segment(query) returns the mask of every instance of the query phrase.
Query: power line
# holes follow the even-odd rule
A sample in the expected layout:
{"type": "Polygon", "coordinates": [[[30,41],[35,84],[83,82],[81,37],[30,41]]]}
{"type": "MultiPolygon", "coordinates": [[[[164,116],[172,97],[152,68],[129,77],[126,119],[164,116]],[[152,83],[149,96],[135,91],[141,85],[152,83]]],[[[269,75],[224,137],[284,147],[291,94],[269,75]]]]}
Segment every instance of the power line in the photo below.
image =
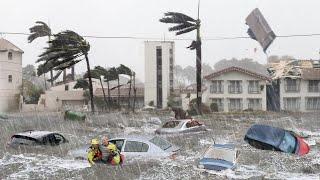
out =
{"type": "MultiPolygon", "coordinates": [[[[125,39],[144,40],[163,40],[163,38],[149,37],[129,36],[105,36],[87,35],[82,36],[86,38],[101,39],[125,39]]],[[[202,38],[202,41],[216,41],[227,40],[246,39],[250,39],[250,37],[248,36],[231,36],[227,37],[212,37],[214,38],[206,37],[202,38]]],[[[282,35],[278,35],[275,37],[280,38],[301,37],[305,37],[320,36],[320,33],[315,33],[311,34],[302,34],[282,35]]],[[[27,36],[31,35],[30,33],[14,32],[0,32],[0,35],[4,34],[13,35],[23,35],[27,36]]],[[[189,38],[166,38],[166,40],[175,40],[180,41],[193,40],[195,39],[189,38]]]]}

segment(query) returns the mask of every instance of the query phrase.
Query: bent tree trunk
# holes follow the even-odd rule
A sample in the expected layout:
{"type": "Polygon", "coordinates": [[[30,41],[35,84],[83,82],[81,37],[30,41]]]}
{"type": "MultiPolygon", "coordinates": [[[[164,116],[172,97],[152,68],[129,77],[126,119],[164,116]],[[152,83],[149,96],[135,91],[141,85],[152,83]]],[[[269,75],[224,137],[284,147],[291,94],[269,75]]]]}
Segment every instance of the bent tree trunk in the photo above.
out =
{"type": "Polygon", "coordinates": [[[134,112],[135,111],[135,107],[136,95],[136,91],[135,82],[136,84],[135,79],[135,72],[133,75],[133,87],[134,95],[133,102],[132,111],[134,112]]]}
{"type": "Polygon", "coordinates": [[[104,105],[105,108],[103,109],[106,109],[107,101],[104,88],[101,78],[102,77],[99,78],[102,89],[103,94],[104,98],[105,106],[104,105]]]}
{"type": "Polygon", "coordinates": [[[110,88],[109,81],[107,81],[108,91],[108,108],[110,112],[111,101],[110,90],[110,88]]]}
{"type": "Polygon", "coordinates": [[[130,104],[131,94],[132,80],[132,76],[130,76],[130,83],[129,87],[128,100],[128,111],[130,111],[130,104]]]}
{"type": "Polygon", "coordinates": [[[53,82],[54,84],[53,79],[53,70],[50,70],[50,75],[51,83],[51,87],[53,87],[53,82]]]}
{"type": "Polygon", "coordinates": [[[85,57],[86,61],[88,74],[89,84],[89,90],[91,105],[91,110],[93,114],[95,111],[94,104],[93,89],[91,74],[89,61],[87,53],[85,53],[85,57]]]}
{"type": "Polygon", "coordinates": [[[118,76],[118,80],[117,78],[118,84],[118,105],[119,109],[121,109],[120,102],[120,83],[119,74],[118,76]]]}

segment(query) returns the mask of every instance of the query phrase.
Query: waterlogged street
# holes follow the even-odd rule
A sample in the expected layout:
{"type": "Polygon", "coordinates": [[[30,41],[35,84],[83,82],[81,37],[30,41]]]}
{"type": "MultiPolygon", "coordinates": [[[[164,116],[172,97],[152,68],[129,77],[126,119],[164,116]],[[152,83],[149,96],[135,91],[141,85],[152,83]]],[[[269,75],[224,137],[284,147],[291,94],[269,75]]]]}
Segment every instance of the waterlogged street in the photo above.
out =
{"type": "Polygon", "coordinates": [[[134,134],[153,135],[156,128],[160,126],[158,118],[162,121],[170,118],[169,112],[164,115],[143,113],[132,114],[116,113],[90,116],[86,122],[65,121],[59,113],[9,114],[9,119],[0,121],[0,131],[2,135],[0,141],[0,179],[129,179],[246,179],[319,179],[320,173],[320,132],[319,113],[309,114],[278,114],[274,113],[250,114],[216,114],[197,118],[208,127],[209,131],[198,133],[190,133],[182,135],[169,135],[164,137],[182,149],[174,161],[169,158],[147,159],[126,159],[123,166],[96,165],[90,169],[88,162],[81,160],[74,160],[68,152],[90,142],[91,139],[96,137],[101,138],[105,135],[112,137],[119,135],[130,135],[134,134]],[[311,147],[310,153],[301,157],[290,154],[255,149],[242,140],[248,128],[254,123],[266,124],[302,132],[311,136],[307,140],[311,147]],[[213,142],[220,143],[235,143],[240,152],[236,169],[218,172],[214,171],[205,171],[197,168],[197,162],[205,151],[213,142]],[[32,129],[38,130],[60,131],[70,142],[59,146],[33,147],[21,147],[17,149],[5,147],[12,134],[32,129]]]}

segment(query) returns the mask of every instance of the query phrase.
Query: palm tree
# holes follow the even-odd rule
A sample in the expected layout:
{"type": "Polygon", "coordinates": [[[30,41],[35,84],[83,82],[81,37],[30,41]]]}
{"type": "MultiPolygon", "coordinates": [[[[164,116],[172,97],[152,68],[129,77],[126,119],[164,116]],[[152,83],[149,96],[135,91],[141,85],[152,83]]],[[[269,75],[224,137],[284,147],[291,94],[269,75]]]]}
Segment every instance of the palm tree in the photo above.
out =
{"type": "Polygon", "coordinates": [[[56,34],[55,33],[53,40],[49,40],[50,46],[47,48],[45,48],[45,52],[40,55],[37,62],[44,62],[43,65],[42,73],[45,73],[51,70],[58,70],[63,71],[63,70],[71,67],[76,64],[85,59],[87,65],[87,69],[89,82],[89,89],[91,104],[91,109],[94,113],[94,108],[93,89],[91,76],[90,65],[88,55],[90,49],[90,45],[83,37],[79,35],[75,32],[67,30],[56,34]]]}
{"type": "Polygon", "coordinates": [[[117,70],[115,67],[113,67],[107,70],[103,68],[104,70],[102,71],[106,70],[104,74],[105,83],[106,81],[107,83],[108,92],[108,96],[109,108],[110,108],[111,103],[110,88],[110,81],[116,80],[118,79],[118,75],[117,70]]]}
{"type": "Polygon", "coordinates": [[[123,74],[129,76],[130,80],[127,82],[130,83],[129,89],[128,100],[128,109],[130,109],[130,100],[132,83],[132,79],[133,71],[128,67],[122,64],[119,64],[121,65],[117,68],[118,70],[118,74],[123,74]]]}
{"type": "Polygon", "coordinates": [[[195,30],[197,31],[196,36],[196,41],[192,41],[191,45],[188,48],[191,50],[196,50],[196,71],[197,91],[197,103],[198,109],[201,114],[201,84],[202,86],[201,79],[201,46],[200,27],[199,10],[200,0],[199,0],[198,7],[198,17],[197,19],[193,19],[193,18],[184,14],[177,12],[169,12],[165,13],[165,17],[164,17],[159,21],[163,23],[168,23],[177,24],[174,26],[169,28],[169,31],[176,31],[176,35],[179,35],[187,33],[192,31],[195,30]]]}
{"type": "MultiPolygon", "coordinates": [[[[100,66],[96,66],[94,69],[90,70],[91,72],[91,78],[98,79],[99,79],[103,94],[104,98],[104,99],[105,104],[107,104],[106,94],[105,93],[103,83],[101,77],[102,76],[104,76],[105,71],[103,70],[105,69],[100,66]]],[[[88,76],[88,72],[86,72],[83,77],[85,79],[86,79],[90,76],[88,76]]]]}
{"type": "Polygon", "coordinates": [[[75,89],[79,89],[80,88],[84,90],[88,89],[89,88],[89,84],[87,80],[83,79],[77,79],[77,81],[73,88],[75,89]]]}

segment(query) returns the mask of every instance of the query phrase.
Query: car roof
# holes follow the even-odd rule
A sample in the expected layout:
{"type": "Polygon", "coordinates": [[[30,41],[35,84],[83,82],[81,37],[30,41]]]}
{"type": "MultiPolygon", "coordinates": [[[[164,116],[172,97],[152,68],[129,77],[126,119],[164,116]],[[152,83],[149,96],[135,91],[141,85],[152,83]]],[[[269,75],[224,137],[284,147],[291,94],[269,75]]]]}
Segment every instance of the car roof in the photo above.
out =
{"type": "Polygon", "coordinates": [[[235,145],[233,144],[213,144],[212,147],[217,148],[231,149],[234,150],[235,149],[235,145]]]}
{"type": "MultiPolygon", "coordinates": [[[[124,139],[134,141],[148,141],[157,136],[145,135],[129,135],[127,136],[120,136],[112,138],[109,140],[120,139],[124,139]]],[[[158,135],[157,137],[159,137],[158,135]]]]}
{"type": "Polygon", "coordinates": [[[56,132],[44,131],[39,131],[29,130],[27,131],[15,134],[13,135],[17,135],[29,137],[36,138],[36,139],[41,138],[49,134],[55,133],[56,132]]]}
{"type": "Polygon", "coordinates": [[[266,125],[254,124],[256,125],[251,126],[249,130],[248,130],[246,134],[246,138],[247,138],[262,142],[276,147],[280,144],[284,136],[286,130],[279,128],[266,125]]]}

